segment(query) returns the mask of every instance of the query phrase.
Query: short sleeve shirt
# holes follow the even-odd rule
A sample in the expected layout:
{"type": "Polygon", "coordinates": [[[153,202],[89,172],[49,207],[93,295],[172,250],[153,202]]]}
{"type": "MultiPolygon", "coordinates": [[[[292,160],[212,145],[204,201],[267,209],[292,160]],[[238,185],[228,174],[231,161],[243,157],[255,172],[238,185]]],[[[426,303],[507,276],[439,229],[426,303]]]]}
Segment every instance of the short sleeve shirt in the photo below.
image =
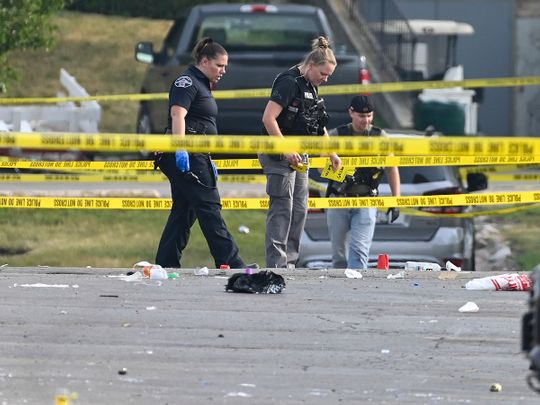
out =
{"type": "Polygon", "coordinates": [[[186,109],[188,112],[186,116],[186,132],[191,127],[198,133],[213,134],[217,134],[216,117],[218,113],[218,109],[217,104],[212,94],[209,79],[196,67],[192,65],[172,83],[169,94],[169,103],[168,126],[172,130],[172,119],[170,115],[170,110],[173,105],[177,105],[186,109]]]}
{"type": "Polygon", "coordinates": [[[297,87],[296,84],[296,76],[300,76],[299,68],[295,67],[291,69],[296,75],[286,74],[279,75],[275,80],[272,86],[272,90],[271,94],[270,99],[278,104],[284,108],[291,104],[296,96],[297,87]]]}

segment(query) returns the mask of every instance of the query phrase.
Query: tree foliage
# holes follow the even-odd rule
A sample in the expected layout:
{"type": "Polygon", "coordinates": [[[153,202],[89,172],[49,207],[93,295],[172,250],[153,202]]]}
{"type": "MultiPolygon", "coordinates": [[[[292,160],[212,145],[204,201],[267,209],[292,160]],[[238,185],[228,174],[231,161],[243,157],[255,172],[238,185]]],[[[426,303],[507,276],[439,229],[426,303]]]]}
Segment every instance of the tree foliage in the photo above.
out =
{"type": "Polygon", "coordinates": [[[71,0],[0,0],[0,92],[5,91],[6,83],[16,77],[15,72],[9,65],[9,53],[14,50],[21,50],[42,48],[46,48],[52,45],[54,37],[55,26],[50,21],[51,16],[63,8],[66,4],[71,3],[71,0]]]}
{"type": "MultiPolygon", "coordinates": [[[[160,19],[174,19],[185,15],[190,8],[198,4],[209,3],[216,3],[216,0],[162,0],[158,1],[138,0],[75,0],[68,9],[84,12],[89,12],[108,15],[114,15],[132,17],[159,18],[160,19]]],[[[220,0],[221,3],[234,2],[244,2],[241,0],[220,0]]]]}

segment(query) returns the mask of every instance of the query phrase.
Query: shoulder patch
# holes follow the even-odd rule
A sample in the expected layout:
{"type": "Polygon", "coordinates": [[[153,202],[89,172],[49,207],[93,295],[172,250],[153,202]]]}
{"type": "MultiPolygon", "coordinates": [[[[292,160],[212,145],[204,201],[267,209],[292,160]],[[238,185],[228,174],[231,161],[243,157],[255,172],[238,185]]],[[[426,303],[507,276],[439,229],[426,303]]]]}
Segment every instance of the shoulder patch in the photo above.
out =
{"type": "Polygon", "coordinates": [[[177,87],[185,88],[189,87],[193,84],[192,80],[189,76],[183,75],[185,76],[181,76],[175,80],[174,85],[177,87]]]}

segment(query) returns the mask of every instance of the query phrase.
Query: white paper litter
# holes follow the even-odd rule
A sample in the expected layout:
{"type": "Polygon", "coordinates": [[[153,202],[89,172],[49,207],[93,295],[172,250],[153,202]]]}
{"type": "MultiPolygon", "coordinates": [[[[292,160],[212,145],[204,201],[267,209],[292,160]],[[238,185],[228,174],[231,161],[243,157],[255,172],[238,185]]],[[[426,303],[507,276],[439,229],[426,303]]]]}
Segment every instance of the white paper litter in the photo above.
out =
{"type": "Polygon", "coordinates": [[[209,274],[209,269],[206,267],[201,267],[203,268],[194,269],[194,275],[199,276],[208,276],[209,274]]]}
{"type": "Polygon", "coordinates": [[[387,279],[404,279],[405,277],[405,272],[403,271],[401,271],[395,274],[389,274],[387,277],[387,279]]]}
{"type": "Polygon", "coordinates": [[[469,313],[478,312],[479,310],[479,309],[478,305],[474,302],[468,302],[459,308],[459,312],[465,313],[469,313]]]}
{"type": "Polygon", "coordinates": [[[361,273],[359,271],[347,268],[348,269],[345,269],[344,273],[347,278],[362,279],[363,277],[361,273]]]}

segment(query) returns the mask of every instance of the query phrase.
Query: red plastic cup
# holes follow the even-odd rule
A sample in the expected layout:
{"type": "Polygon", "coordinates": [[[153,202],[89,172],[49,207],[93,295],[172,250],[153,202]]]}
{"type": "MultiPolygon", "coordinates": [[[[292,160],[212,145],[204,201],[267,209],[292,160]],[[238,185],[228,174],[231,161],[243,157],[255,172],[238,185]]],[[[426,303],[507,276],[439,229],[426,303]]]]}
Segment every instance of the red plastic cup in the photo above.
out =
{"type": "Polygon", "coordinates": [[[389,259],[388,254],[379,254],[378,257],[378,261],[377,266],[378,270],[389,270],[389,259]]]}

